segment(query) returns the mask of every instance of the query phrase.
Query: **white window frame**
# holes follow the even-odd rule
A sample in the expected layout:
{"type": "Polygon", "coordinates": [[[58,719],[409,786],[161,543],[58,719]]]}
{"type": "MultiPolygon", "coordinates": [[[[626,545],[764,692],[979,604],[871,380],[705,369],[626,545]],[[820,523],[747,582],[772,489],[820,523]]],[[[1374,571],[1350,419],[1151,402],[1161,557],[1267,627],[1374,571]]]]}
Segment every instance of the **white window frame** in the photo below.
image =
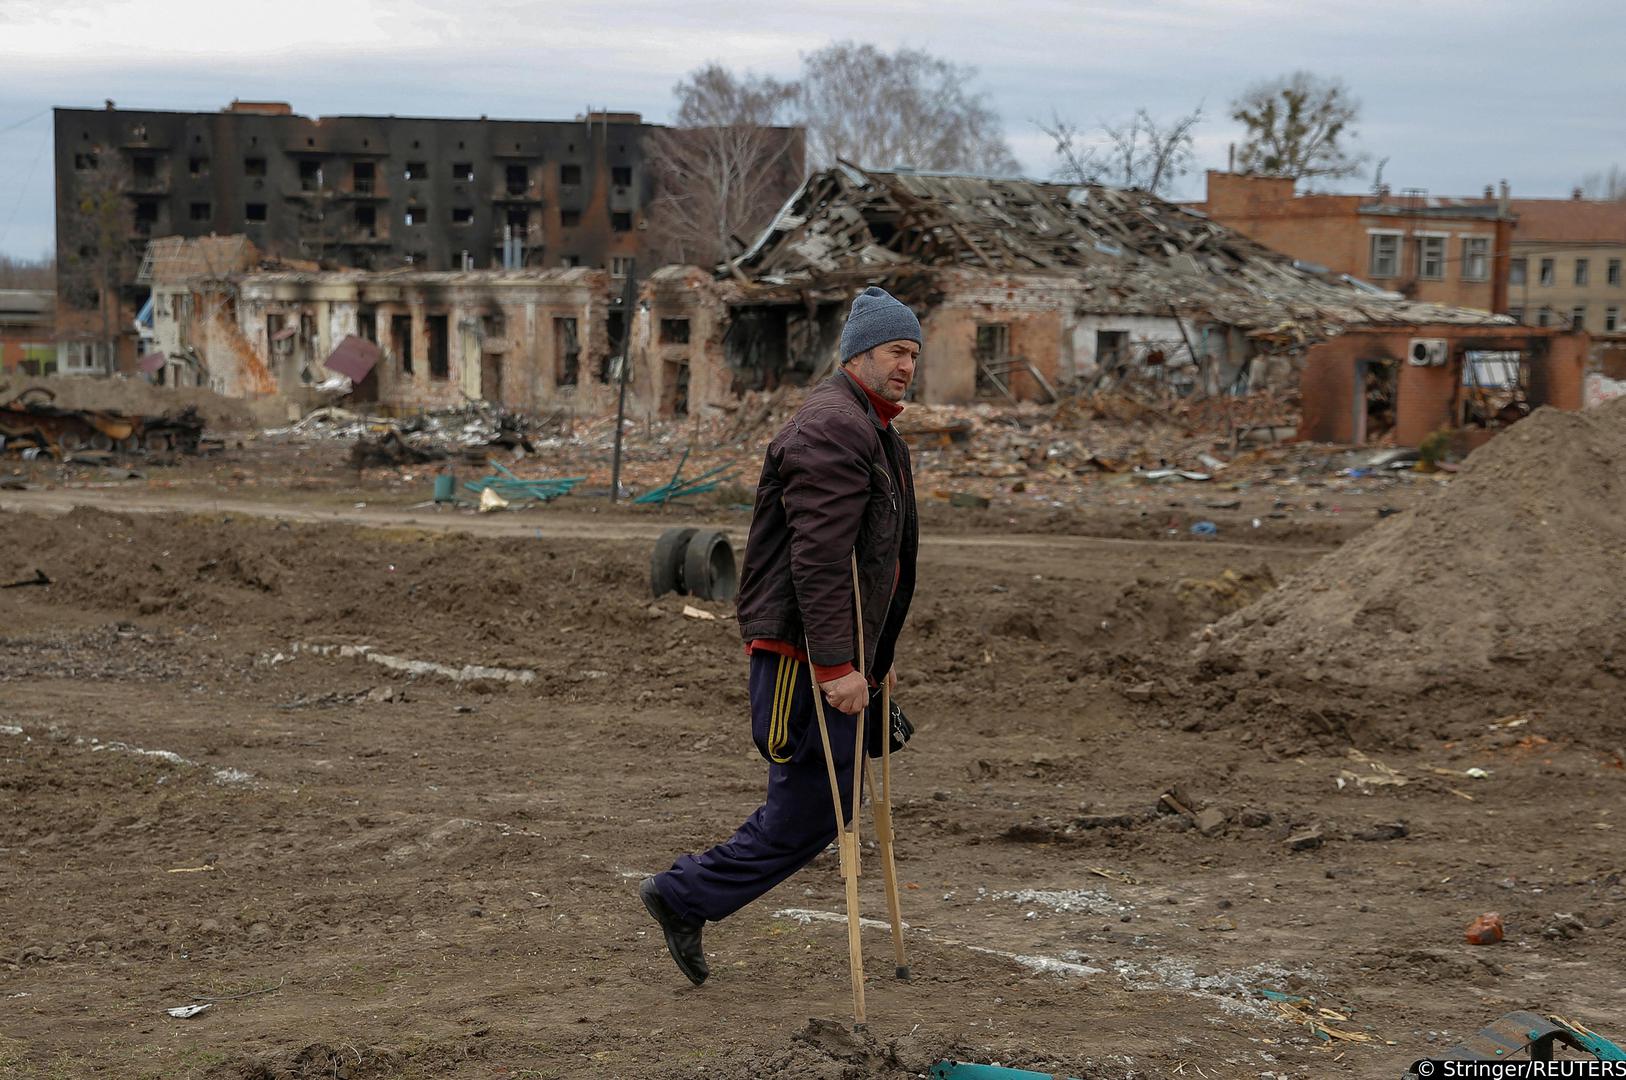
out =
{"type": "Polygon", "coordinates": [[[1369,243],[1369,255],[1368,276],[1374,279],[1396,278],[1400,276],[1403,270],[1403,232],[1399,230],[1377,229],[1368,229],[1369,243]],[[1388,273],[1379,272],[1377,261],[1377,248],[1380,238],[1393,244],[1393,270],[1388,273]]]}
{"type": "Polygon", "coordinates": [[[1538,285],[1542,287],[1553,287],[1556,280],[1556,259],[1552,257],[1543,257],[1539,260],[1538,269],[1538,285]]]}
{"type": "Polygon", "coordinates": [[[1448,248],[1450,233],[1420,232],[1415,233],[1417,256],[1417,276],[1419,280],[1441,281],[1445,280],[1449,254],[1448,248]],[[1425,267],[1428,260],[1424,253],[1425,244],[1438,244],[1438,273],[1425,273],[1425,267]]]}
{"type": "Polygon", "coordinates": [[[1590,282],[1590,259],[1586,257],[1576,257],[1574,261],[1573,274],[1573,284],[1577,287],[1587,287],[1590,282]]]}
{"type": "Polygon", "coordinates": [[[1617,306],[1610,306],[1605,308],[1605,318],[1604,331],[1613,333],[1619,331],[1619,320],[1620,308],[1617,306]]]}
{"type": "Polygon", "coordinates": [[[1490,276],[1491,237],[1470,234],[1461,236],[1461,280],[1477,282],[1488,281],[1490,276]],[[1469,244],[1483,245],[1483,250],[1476,256],[1470,256],[1469,244]],[[1479,269],[1477,273],[1473,272],[1474,258],[1479,259],[1479,269]]]}
{"type": "Polygon", "coordinates": [[[612,279],[624,280],[627,275],[627,271],[631,262],[631,256],[612,256],[610,269],[612,279]]]}

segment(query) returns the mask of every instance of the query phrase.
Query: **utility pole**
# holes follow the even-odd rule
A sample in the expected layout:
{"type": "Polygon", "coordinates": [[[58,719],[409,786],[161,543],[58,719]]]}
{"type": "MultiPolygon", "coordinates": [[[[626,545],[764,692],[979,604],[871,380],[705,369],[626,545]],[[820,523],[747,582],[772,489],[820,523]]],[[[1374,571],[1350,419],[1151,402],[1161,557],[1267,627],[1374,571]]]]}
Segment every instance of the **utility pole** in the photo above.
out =
{"type": "Polygon", "coordinates": [[[612,504],[618,502],[619,497],[626,396],[630,365],[630,352],[629,348],[634,314],[634,303],[636,296],[636,260],[628,258],[626,266],[624,289],[621,304],[623,314],[621,340],[619,344],[619,356],[618,401],[612,465],[612,478],[609,497],[612,504]]]}

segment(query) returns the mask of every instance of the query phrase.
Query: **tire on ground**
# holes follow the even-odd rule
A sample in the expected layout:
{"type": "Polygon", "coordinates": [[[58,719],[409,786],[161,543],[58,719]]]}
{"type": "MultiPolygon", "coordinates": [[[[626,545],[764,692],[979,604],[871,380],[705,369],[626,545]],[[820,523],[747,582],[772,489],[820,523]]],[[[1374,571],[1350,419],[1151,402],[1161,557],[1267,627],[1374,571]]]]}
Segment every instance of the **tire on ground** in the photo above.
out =
{"type": "Polygon", "coordinates": [[[689,542],[685,554],[684,577],[688,593],[703,599],[728,601],[733,599],[737,590],[738,578],[734,553],[725,533],[713,530],[699,531],[689,542]]]}
{"type": "Polygon", "coordinates": [[[657,540],[651,557],[651,586],[653,595],[658,598],[668,592],[685,592],[684,572],[686,551],[697,530],[693,527],[678,527],[665,530],[657,540]]]}

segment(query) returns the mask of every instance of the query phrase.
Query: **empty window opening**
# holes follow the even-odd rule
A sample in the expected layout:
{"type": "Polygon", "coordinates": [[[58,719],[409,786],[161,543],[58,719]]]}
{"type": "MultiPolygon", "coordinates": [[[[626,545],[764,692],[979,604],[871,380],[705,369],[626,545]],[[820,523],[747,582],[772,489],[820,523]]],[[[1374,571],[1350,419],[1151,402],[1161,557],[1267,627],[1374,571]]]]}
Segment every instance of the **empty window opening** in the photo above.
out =
{"type": "Polygon", "coordinates": [[[426,320],[427,341],[430,378],[436,380],[445,380],[449,378],[449,352],[448,315],[431,315],[426,320]]]}
{"type": "Polygon", "coordinates": [[[1620,310],[1618,306],[1611,306],[1606,308],[1604,322],[1604,331],[1613,333],[1620,329],[1619,321],[1620,310]]]}
{"type": "Polygon", "coordinates": [[[567,268],[574,268],[581,266],[581,259],[579,255],[575,254],[566,254],[561,257],[561,266],[567,268]]]}
{"type": "Polygon", "coordinates": [[[632,183],[632,168],[628,166],[614,166],[611,171],[612,175],[612,185],[619,187],[629,187],[632,183]]]}
{"type": "Polygon", "coordinates": [[[580,350],[576,319],[572,317],[556,317],[553,321],[556,364],[556,386],[576,386],[578,381],[580,350]]]}
{"type": "Polygon", "coordinates": [[[1126,367],[1128,359],[1128,331],[1098,331],[1096,337],[1096,361],[1100,370],[1114,374],[1122,374],[1126,367]]]}
{"type": "Polygon", "coordinates": [[[1009,365],[1010,345],[1009,323],[979,324],[976,328],[974,353],[977,364],[976,391],[978,396],[1009,396],[1009,365]]]}
{"type": "Polygon", "coordinates": [[[505,186],[509,195],[524,195],[529,188],[529,172],[528,167],[522,164],[510,164],[505,167],[505,186]]]}
{"type": "Polygon", "coordinates": [[[626,322],[624,311],[612,310],[607,313],[607,347],[599,362],[597,376],[599,382],[608,383],[619,374],[615,364],[616,358],[622,355],[625,345],[624,339],[626,322]]]}
{"type": "Polygon", "coordinates": [[[405,167],[404,178],[409,181],[420,181],[426,179],[428,175],[427,162],[408,162],[405,167]]]}
{"type": "Polygon", "coordinates": [[[465,182],[474,180],[474,168],[472,163],[466,162],[459,162],[452,165],[452,177],[454,181],[463,181],[465,182]]]}
{"type": "Polygon", "coordinates": [[[659,322],[659,340],[662,345],[681,344],[688,344],[690,340],[690,320],[686,318],[662,318],[659,322]]]}
{"type": "Polygon", "coordinates": [[[368,205],[355,207],[354,214],[356,227],[370,237],[374,236],[376,231],[377,215],[376,207],[368,205]]]}
{"type": "Polygon", "coordinates": [[[135,232],[140,235],[151,235],[159,219],[159,204],[152,200],[140,200],[135,204],[134,223],[135,232]]]}
{"type": "Polygon", "coordinates": [[[375,167],[373,162],[355,162],[352,166],[352,180],[354,191],[361,194],[371,194],[374,188],[375,176],[375,167]]]}
{"type": "Polygon", "coordinates": [[[474,212],[472,208],[464,207],[454,207],[451,213],[451,217],[453,225],[467,225],[472,223],[474,216],[474,212]]]}
{"type": "Polygon", "coordinates": [[[561,164],[560,169],[560,183],[564,185],[579,185],[582,181],[582,167],[577,164],[561,164]]]}
{"type": "Polygon", "coordinates": [[[90,171],[99,168],[99,159],[96,150],[77,152],[74,156],[74,168],[78,171],[90,171]]]}
{"type": "Polygon", "coordinates": [[[194,202],[189,204],[189,219],[194,222],[206,222],[212,218],[211,204],[207,202],[194,202]]]}
{"type": "Polygon", "coordinates": [[[249,223],[264,223],[267,219],[267,204],[261,203],[248,203],[245,207],[245,221],[249,223]]]}
{"type": "Polygon", "coordinates": [[[315,160],[306,159],[299,161],[299,174],[301,191],[316,191],[321,188],[322,178],[322,170],[320,162],[315,160]]]}
{"type": "Polygon", "coordinates": [[[517,231],[527,230],[529,226],[529,211],[522,208],[511,208],[506,211],[505,218],[505,224],[517,231]]]}
{"type": "Polygon", "coordinates": [[[392,315],[390,319],[390,348],[398,359],[402,373],[409,375],[413,373],[413,356],[412,319],[410,315],[392,315]]]}
{"type": "Polygon", "coordinates": [[[426,211],[424,209],[415,207],[408,207],[404,212],[404,223],[408,226],[413,226],[425,224],[427,219],[426,211]]]}
{"type": "Polygon", "coordinates": [[[375,344],[377,343],[377,321],[374,309],[367,307],[358,307],[356,332],[359,337],[375,344]]]}
{"type": "Polygon", "coordinates": [[[132,160],[132,177],[138,183],[151,183],[156,179],[157,169],[157,159],[150,155],[137,155],[132,160]]]}
{"type": "Polygon", "coordinates": [[[611,219],[612,229],[617,232],[624,232],[631,231],[633,227],[632,213],[623,211],[611,212],[611,219]]]}
{"type": "Polygon", "coordinates": [[[206,157],[190,157],[188,163],[188,170],[191,177],[202,177],[208,175],[209,169],[209,159],[206,157]]]}
{"type": "Polygon", "coordinates": [[[263,157],[249,157],[244,159],[244,175],[251,178],[260,178],[266,176],[267,168],[267,160],[263,157]]]}
{"type": "Polygon", "coordinates": [[[560,225],[563,227],[574,227],[580,225],[581,213],[579,210],[571,210],[561,209],[560,214],[560,225]]]}

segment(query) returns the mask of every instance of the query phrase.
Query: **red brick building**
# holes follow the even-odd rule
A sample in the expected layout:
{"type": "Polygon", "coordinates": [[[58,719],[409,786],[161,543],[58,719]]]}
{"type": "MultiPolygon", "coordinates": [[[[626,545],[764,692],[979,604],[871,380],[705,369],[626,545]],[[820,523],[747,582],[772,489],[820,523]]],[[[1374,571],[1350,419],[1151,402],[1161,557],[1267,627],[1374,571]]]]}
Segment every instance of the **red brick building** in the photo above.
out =
{"type": "Polygon", "coordinates": [[[1194,208],[1272,249],[1339,274],[1346,274],[1415,300],[1506,313],[1508,306],[1507,280],[1515,217],[1505,199],[1488,201],[1436,198],[1418,194],[1342,195],[1296,194],[1292,179],[1208,171],[1206,199],[1194,208]]]}
{"type": "Polygon", "coordinates": [[[0,289],[0,372],[22,371],[27,374],[43,375],[55,371],[55,293],[48,290],[22,290],[0,289]]]}

